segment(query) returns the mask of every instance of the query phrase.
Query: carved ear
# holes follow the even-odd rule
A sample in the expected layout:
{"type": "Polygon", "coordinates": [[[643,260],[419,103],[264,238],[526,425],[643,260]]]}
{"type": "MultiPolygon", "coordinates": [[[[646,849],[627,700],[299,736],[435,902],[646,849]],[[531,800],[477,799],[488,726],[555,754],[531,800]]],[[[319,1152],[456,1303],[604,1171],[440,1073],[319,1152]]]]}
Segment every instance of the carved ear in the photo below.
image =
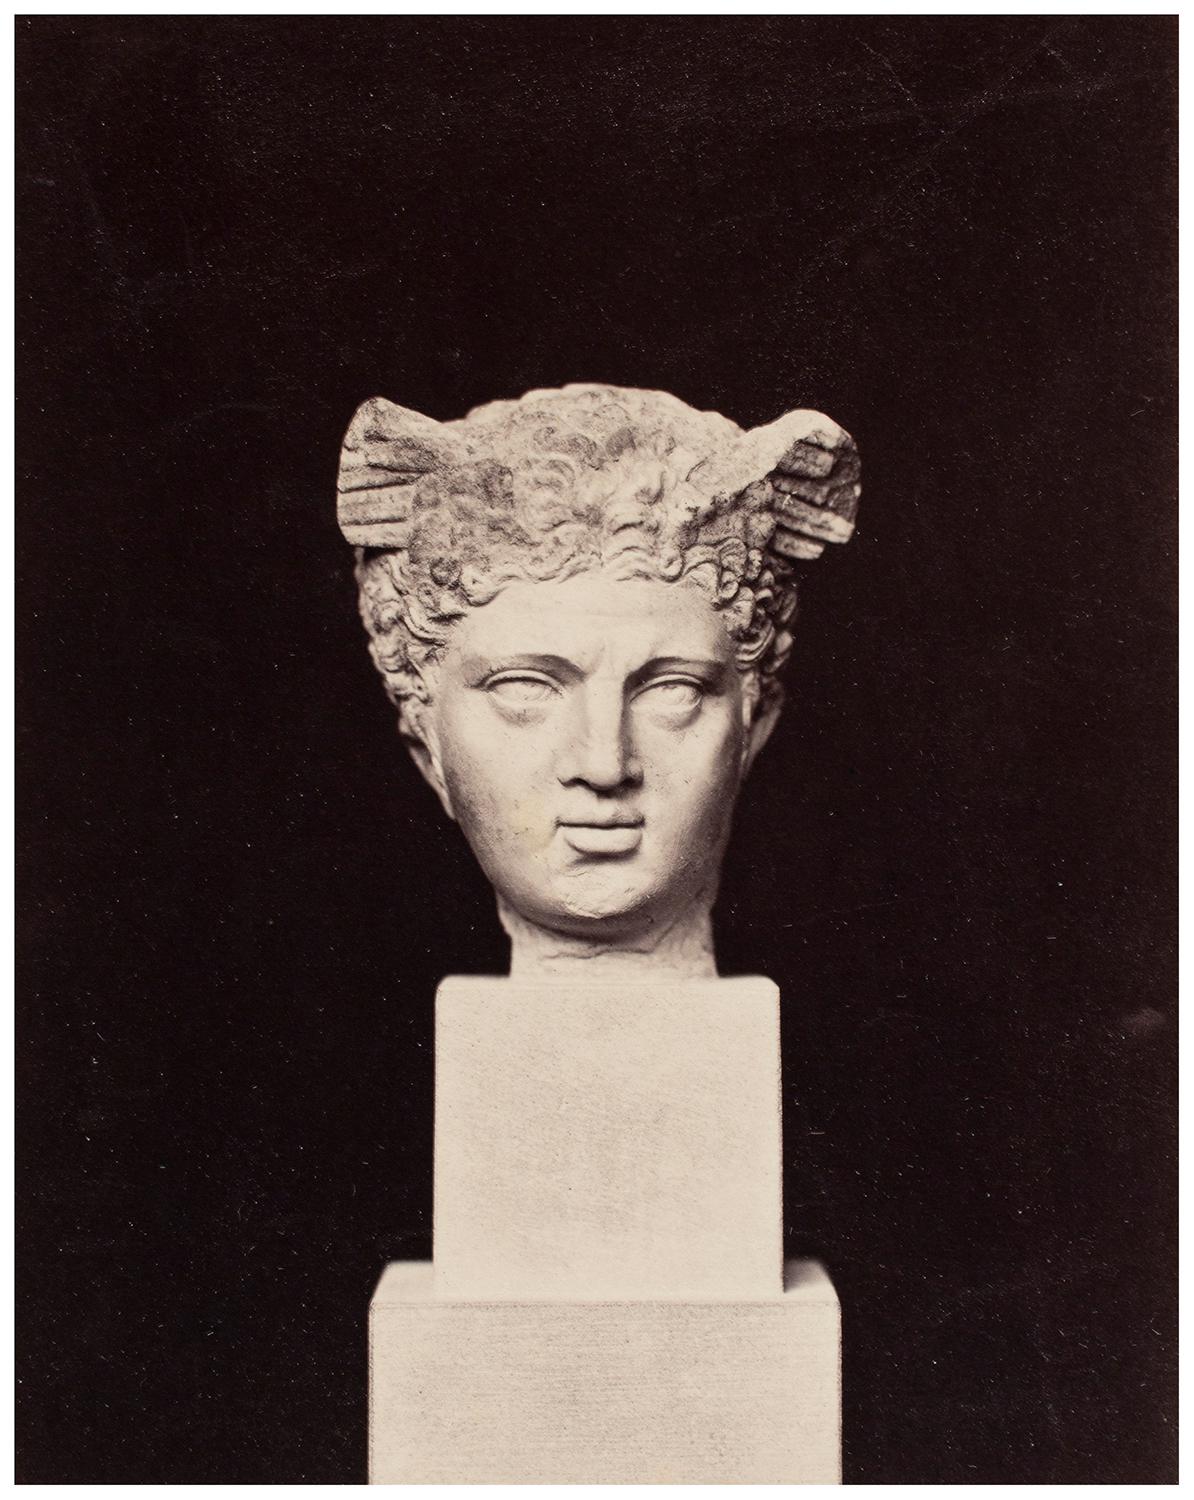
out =
{"type": "Polygon", "coordinates": [[[409,733],[403,736],[413,760],[426,781],[435,793],[449,819],[457,821],[440,763],[437,744],[433,734],[428,733],[424,738],[409,733]]]}
{"type": "Polygon", "coordinates": [[[852,535],[858,506],[860,465],[854,440],[826,415],[812,410],[795,410],[769,424],[747,431],[722,455],[708,467],[704,483],[713,482],[716,492],[734,494],[761,480],[768,479],[774,488],[777,529],[770,545],[779,554],[792,560],[818,558],[827,543],[844,543],[852,535]]]}
{"type": "Polygon", "coordinates": [[[755,716],[748,728],[743,758],[742,776],[746,776],[752,767],[757,756],[768,740],[779,718],[783,704],[782,694],[777,694],[755,716]]]}
{"type": "Polygon", "coordinates": [[[369,547],[395,547],[405,543],[415,484],[425,475],[449,469],[469,457],[466,443],[446,425],[376,396],[359,406],[343,441],[338,482],[338,519],[343,535],[354,545],[369,547]]]}

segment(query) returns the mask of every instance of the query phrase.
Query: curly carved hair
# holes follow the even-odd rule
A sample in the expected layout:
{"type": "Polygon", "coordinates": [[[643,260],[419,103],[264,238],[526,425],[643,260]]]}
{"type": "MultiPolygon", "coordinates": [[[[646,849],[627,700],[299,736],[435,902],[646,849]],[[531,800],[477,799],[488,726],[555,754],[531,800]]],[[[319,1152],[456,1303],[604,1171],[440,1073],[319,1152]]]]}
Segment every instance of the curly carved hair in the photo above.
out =
{"type": "Polygon", "coordinates": [[[373,656],[407,737],[422,739],[421,717],[434,689],[434,672],[456,621],[515,581],[555,581],[600,568],[624,578],[691,579],[706,589],[712,606],[724,612],[740,670],[750,679],[757,712],[778,699],[796,605],[796,563],[851,535],[859,490],[857,452],[849,436],[822,414],[801,410],[748,433],[718,414],[698,412],[668,394],[614,387],[573,385],[479,407],[457,422],[439,423],[376,397],[359,408],[345,439],[341,455],[339,517],[345,536],[356,545],[360,606],[373,656]]]}

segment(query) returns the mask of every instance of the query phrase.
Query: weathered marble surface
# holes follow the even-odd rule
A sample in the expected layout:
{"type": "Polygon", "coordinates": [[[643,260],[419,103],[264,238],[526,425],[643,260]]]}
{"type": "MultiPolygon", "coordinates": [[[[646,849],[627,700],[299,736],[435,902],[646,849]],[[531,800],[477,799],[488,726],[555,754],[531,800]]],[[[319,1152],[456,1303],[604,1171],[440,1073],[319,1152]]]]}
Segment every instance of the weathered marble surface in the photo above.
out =
{"type": "Polygon", "coordinates": [[[339,483],[341,528],[357,549],[361,607],[371,646],[412,754],[449,815],[459,823],[496,891],[516,976],[576,972],[683,979],[716,975],[709,918],[739,787],[776,720],[796,603],[797,567],[853,531],[859,491],[857,449],[843,429],[818,412],[796,411],[751,431],[659,392],[571,385],[481,407],[444,424],[375,397],[360,407],[344,441],[339,483]]]}
{"type": "Polygon", "coordinates": [[[850,437],[823,415],[799,410],[751,432],[657,392],[576,385],[486,406],[446,424],[376,399],[360,408],[343,444],[339,521],[356,548],[361,607],[372,649],[414,759],[489,876],[513,950],[510,978],[446,980],[437,999],[435,1266],[391,1265],[381,1280],[369,1319],[372,1482],[837,1483],[840,1474],[840,1313],[827,1276],[806,1264],[783,1284],[778,993],[766,979],[718,980],[709,921],[738,792],[780,709],[799,565],[852,534],[859,490],[857,455],[850,437]]]}

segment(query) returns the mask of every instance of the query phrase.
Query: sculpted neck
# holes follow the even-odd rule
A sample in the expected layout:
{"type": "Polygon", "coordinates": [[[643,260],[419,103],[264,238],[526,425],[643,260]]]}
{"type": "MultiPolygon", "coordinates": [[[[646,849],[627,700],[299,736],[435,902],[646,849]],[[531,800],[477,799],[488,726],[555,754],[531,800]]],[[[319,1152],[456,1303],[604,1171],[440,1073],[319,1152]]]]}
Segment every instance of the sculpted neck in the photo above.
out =
{"type": "Polygon", "coordinates": [[[517,979],[532,979],[550,976],[584,977],[602,981],[622,978],[643,980],[717,978],[709,903],[690,906],[673,922],[633,938],[607,941],[581,938],[540,927],[528,921],[498,898],[499,917],[512,945],[510,977],[517,979]]]}

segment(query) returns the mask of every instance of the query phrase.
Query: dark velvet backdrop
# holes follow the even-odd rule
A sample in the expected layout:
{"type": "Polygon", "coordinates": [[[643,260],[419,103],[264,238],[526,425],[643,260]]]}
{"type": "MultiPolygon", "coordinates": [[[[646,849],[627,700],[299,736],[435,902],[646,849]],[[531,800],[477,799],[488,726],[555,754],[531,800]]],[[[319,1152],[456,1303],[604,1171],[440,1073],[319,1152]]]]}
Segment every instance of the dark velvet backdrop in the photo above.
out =
{"type": "Polygon", "coordinates": [[[659,387],[753,425],[800,404],[822,407],[856,434],[864,460],[864,505],[856,541],[818,564],[805,591],[789,708],[745,799],[719,913],[723,968],[769,973],[784,992],[790,1244],[829,1262],[845,1305],[846,1478],[856,1482],[1169,1481],[1172,1477],[1173,1040],[1173,351],[1175,22],[1166,18],[343,19],[99,17],[18,19],[19,131],[19,1478],[31,1482],[355,1482],[364,1478],[364,1314],[383,1263],[430,1252],[432,991],[444,972],[498,970],[504,953],[486,886],[405,759],[366,654],[333,500],[339,438],[358,400],[377,393],[445,419],[483,400],[579,378],[659,387]]]}

